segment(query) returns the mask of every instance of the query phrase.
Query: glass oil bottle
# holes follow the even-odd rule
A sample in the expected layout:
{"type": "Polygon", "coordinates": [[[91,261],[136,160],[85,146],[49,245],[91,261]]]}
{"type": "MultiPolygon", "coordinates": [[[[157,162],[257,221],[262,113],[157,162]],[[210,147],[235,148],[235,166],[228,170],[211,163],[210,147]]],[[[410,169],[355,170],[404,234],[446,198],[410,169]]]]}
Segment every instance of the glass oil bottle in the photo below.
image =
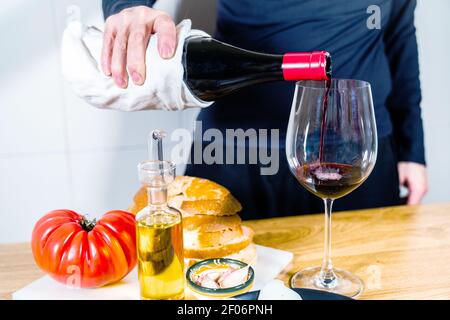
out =
{"type": "Polygon", "coordinates": [[[148,195],[148,205],[136,215],[137,230],[138,275],[140,286],[140,294],[142,299],[183,299],[185,287],[182,222],[181,212],[167,206],[167,187],[175,179],[175,164],[169,161],[158,160],[141,162],[138,166],[139,180],[147,189],[148,195]]]}

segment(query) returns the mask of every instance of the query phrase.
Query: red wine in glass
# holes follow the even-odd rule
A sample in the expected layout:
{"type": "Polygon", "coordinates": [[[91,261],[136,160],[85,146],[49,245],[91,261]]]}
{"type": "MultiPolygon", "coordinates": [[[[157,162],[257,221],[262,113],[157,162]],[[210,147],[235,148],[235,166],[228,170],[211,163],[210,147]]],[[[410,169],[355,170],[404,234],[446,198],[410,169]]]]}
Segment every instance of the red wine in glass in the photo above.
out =
{"type": "Polygon", "coordinates": [[[312,164],[306,164],[297,168],[296,177],[300,183],[312,193],[323,199],[337,199],[349,193],[358,187],[364,180],[364,176],[360,167],[346,164],[320,162],[312,164]]]}

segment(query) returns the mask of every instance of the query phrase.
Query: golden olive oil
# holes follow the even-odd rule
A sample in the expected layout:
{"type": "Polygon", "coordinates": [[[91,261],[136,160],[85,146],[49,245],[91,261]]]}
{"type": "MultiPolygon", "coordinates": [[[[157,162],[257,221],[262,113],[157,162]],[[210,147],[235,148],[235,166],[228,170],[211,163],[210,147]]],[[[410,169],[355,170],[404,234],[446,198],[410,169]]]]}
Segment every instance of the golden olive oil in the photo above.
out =
{"type": "Polygon", "coordinates": [[[185,286],[182,223],[181,217],[178,213],[173,214],[165,211],[158,211],[145,214],[137,220],[137,240],[138,262],[138,274],[140,285],[141,299],[183,299],[185,286]]]}

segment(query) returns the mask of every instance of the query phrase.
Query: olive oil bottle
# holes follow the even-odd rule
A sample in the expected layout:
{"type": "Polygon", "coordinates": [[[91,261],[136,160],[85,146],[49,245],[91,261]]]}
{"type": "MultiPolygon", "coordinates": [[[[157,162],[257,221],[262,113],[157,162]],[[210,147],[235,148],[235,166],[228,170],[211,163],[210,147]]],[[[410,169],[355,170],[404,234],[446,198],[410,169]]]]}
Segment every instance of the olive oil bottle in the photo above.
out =
{"type": "Polygon", "coordinates": [[[174,180],[175,172],[175,165],[168,161],[157,161],[142,162],[138,166],[140,181],[147,187],[149,204],[136,215],[137,227],[138,274],[140,286],[141,299],[184,299],[185,281],[183,247],[182,219],[180,212],[167,206],[167,185],[174,180]]]}

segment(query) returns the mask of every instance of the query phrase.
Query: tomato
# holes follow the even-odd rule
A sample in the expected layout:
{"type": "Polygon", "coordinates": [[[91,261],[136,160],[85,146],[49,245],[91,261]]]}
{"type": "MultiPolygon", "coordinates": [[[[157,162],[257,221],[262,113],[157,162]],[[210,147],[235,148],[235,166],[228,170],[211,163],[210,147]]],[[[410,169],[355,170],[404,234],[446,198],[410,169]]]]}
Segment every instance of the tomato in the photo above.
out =
{"type": "Polygon", "coordinates": [[[55,210],[48,213],[37,222],[32,233],[32,250],[37,265],[54,279],[59,282],[72,287],[90,288],[102,286],[119,281],[133,269],[136,263],[136,229],[134,215],[124,211],[111,211],[106,213],[97,221],[90,221],[85,217],[71,210],[55,210]]]}

